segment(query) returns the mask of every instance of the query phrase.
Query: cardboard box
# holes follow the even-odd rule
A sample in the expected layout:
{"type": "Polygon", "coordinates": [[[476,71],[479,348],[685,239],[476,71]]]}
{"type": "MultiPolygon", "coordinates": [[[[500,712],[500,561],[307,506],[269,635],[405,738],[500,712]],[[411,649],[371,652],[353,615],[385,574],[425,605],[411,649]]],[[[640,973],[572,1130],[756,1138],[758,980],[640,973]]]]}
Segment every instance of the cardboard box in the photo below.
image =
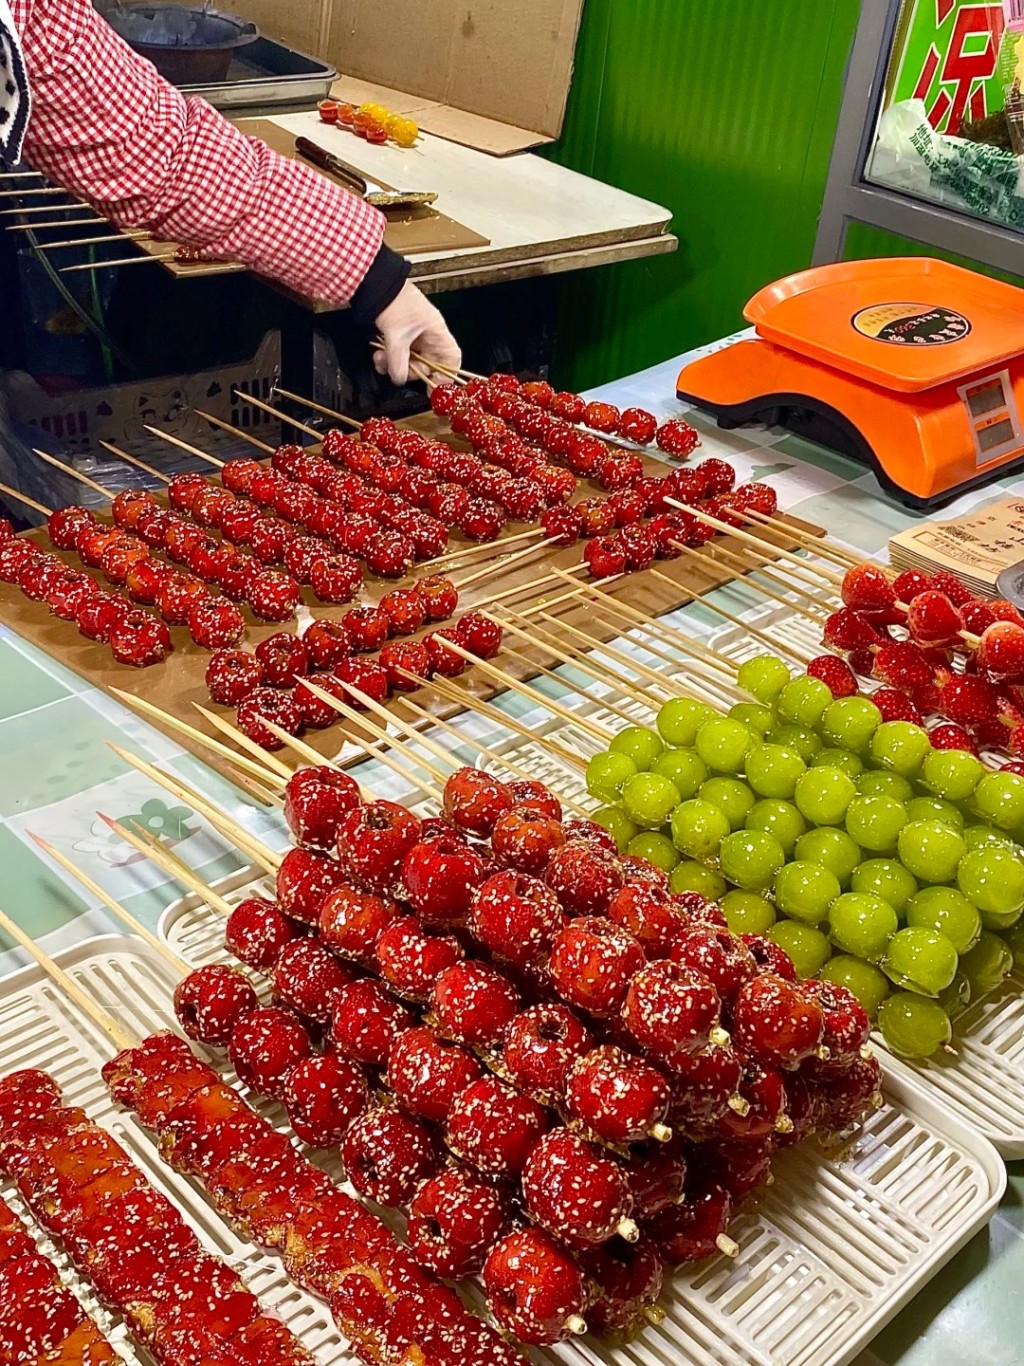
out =
{"type": "Polygon", "coordinates": [[[415,119],[425,131],[497,155],[506,155],[553,141],[562,130],[584,0],[479,0],[455,4],[452,0],[301,0],[295,8],[261,0],[239,0],[230,7],[252,19],[270,34],[329,60],[343,75],[335,89],[339,98],[362,101],[373,99],[415,119]]]}

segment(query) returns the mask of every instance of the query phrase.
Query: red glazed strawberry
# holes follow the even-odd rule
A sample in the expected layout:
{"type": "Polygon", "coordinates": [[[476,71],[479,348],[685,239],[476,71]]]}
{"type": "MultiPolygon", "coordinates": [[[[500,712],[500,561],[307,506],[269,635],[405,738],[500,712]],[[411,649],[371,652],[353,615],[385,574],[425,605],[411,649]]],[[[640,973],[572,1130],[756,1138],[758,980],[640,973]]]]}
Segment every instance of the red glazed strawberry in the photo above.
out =
{"type": "Polygon", "coordinates": [[[193,971],[177,985],[174,995],[175,1014],[184,1031],[189,1037],[205,1044],[218,1045],[226,1043],[240,1020],[257,1009],[258,1003],[255,992],[248,980],[237,970],[224,965],[209,964],[193,971]]]}
{"type": "Polygon", "coordinates": [[[505,1238],[491,1251],[484,1266],[483,1277],[489,1305],[499,1325],[520,1341],[537,1346],[552,1345],[586,1329],[581,1315],[587,1304],[588,1292],[583,1275],[573,1258],[537,1229],[524,1229],[505,1238]]]}
{"type": "Polygon", "coordinates": [[[251,896],[242,901],[232,911],[225,926],[225,945],[234,956],[250,967],[263,971],[273,966],[287,945],[296,938],[296,930],[274,902],[251,896]]]}
{"type": "Polygon", "coordinates": [[[871,700],[881,713],[883,721],[903,720],[922,725],[923,717],[911,699],[902,692],[892,688],[881,688],[871,695],[871,700]]]}
{"type": "Polygon", "coordinates": [[[415,549],[411,540],[405,535],[391,531],[380,531],[371,535],[367,540],[364,553],[367,566],[373,573],[381,577],[400,579],[410,571],[415,559],[415,549]]]}
{"type": "Polygon", "coordinates": [[[114,628],[132,609],[120,596],[111,593],[99,592],[87,598],[82,605],[77,616],[79,632],[88,639],[107,643],[114,628]]]}
{"type": "Polygon", "coordinates": [[[406,855],[402,866],[401,875],[407,899],[420,918],[428,925],[447,926],[463,924],[467,917],[471,900],[477,888],[486,878],[487,868],[482,858],[460,838],[452,832],[437,835],[414,845],[406,855]]]}
{"type": "Polygon", "coordinates": [[[614,1046],[603,1046],[592,1051],[574,1064],[567,1078],[566,1103],[570,1114],[605,1142],[618,1144],[642,1141],[649,1137],[666,1140],[670,1135],[663,1122],[669,1109],[670,1091],[664,1076],[650,1065],[614,1046]]]}
{"type": "Polygon", "coordinates": [[[638,1235],[638,1228],[629,1217],[633,1201],[625,1175],[617,1164],[565,1128],[553,1131],[542,1137],[531,1153],[523,1170],[522,1187],[526,1210],[534,1222],[573,1247],[586,1247],[602,1243],[618,1234],[632,1242],[638,1235]]]}
{"type": "Polygon", "coordinates": [[[387,641],[389,630],[389,620],[386,614],[377,606],[352,609],[343,619],[343,624],[348,632],[354,649],[359,652],[367,652],[379,649],[387,641]]]}
{"type": "Polygon", "coordinates": [[[189,631],[194,641],[203,648],[212,650],[230,647],[239,644],[245,633],[245,621],[238,607],[224,599],[209,598],[198,602],[191,608],[188,618],[189,631]]]}
{"type": "Polygon", "coordinates": [[[458,594],[454,584],[446,576],[438,574],[420,580],[417,587],[425,606],[428,620],[433,621],[447,620],[454,612],[458,604],[458,594]]]}
{"type": "Polygon", "coordinates": [[[138,667],[148,667],[162,661],[172,649],[171,637],[166,625],[147,612],[138,610],[125,613],[115,622],[110,631],[109,644],[114,658],[117,662],[138,667]]]}
{"type": "Polygon", "coordinates": [[[262,665],[267,685],[279,688],[291,688],[296,681],[309,673],[310,662],[307,649],[300,637],[286,632],[280,632],[266,638],[256,646],[255,655],[262,665]]]}
{"type": "Polygon", "coordinates": [[[951,675],[941,684],[939,702],[942,713],[952,722],[965,727],[970,727],[997,719],[999,710],[1000,696],[998,688],[989,680],[971,675],[951,675]]]}
{"type": "Polygon", "coordinates": [[[961,749],[977,755],[978,751],[978,746],[969,733],[959,726],[954,724],[944,724],[935,727],[929,731],[929,739],[933,748],[938,749],[961,749]]]}
{"type": "Polygon", "coordinates": [[[593,1041],[588,1031],[565,1006],[554,1003],[543,1003],[522,1012],[511,1022],[506,1034],[502,1057],[509,1074],[517,1088],[545,1099],[553,1099],[562,1095],[567,1075],[574,1062],[592,1049],[593,1041]]]}
{"type": "Polygon", "coordinates": [[[449,678],[460,676],[468,666],[468,661],[454,650],[450,648],[450,641],[460,645],[456,629],[452,626],[428,633],[422,639],[422,643],[427,653],[431,672],[449,678]]]}
{"type": "Polygon", "coordinates": [[[288,1074],[312,1052],[308,1032],[290,1012],[276,1007],[267,1007],[250,1012],[234,1026],[228,1044],[228,1055],[241,1081],[259,1094],[282,1098],[288,1074]]]}
{"type": "Polygon", "coordinates": [[[507,786],[489,774],[474,768],[464,767],[455,771],[447,780],[444,791],[443,808],[445,817],[459,829],[485,838],[490,836],[498,820],[513,808],[513,797],[507,786]]]}
{"type": "Polygon", "coordinates": [[[346,704],[355,710],[368,710],[367,700],[380,704],[389,697],[389,685],[387,671],[375,661],[361,658],[342,659],[336,666],[333,677],[340,683],[346,704]]]}
{"type": "Polygon", "coordinates": [[[260,686],[247,694],[237,706],[236,721],[239,727],[248,737],[268,750],[281,749],[283,742],[262,721],[269,720],[292,736],[298,734],[302,724],[301,713],[290,694],[275,688],[260,686]]]}
{"type": "Polygon", "coordinates": [[[958,610],[945,594],[931,589],[917,595],[908,605],[907,624],[911,637],[920,642],[930,644],[945,644],[955,641],[963,627],[962,619],[958,610]]]}
{"type": "Polygon", "coordinates": [[[606,536],[590,541],[585,548],[583,558],[594,578],[601,579],[616,576],[624,573],[627,568],[627,558],[624,545],[617,534],[613,536],[606,536]]]}
{"type": "Polygon", "coordinates": [[[611,1017],[617,1014],[625,998],[631,979],[645,963],[643,952],[636,940],[611,920],[584,916],[572,921],[560,931],[553,942],[547,966],[548,976],[560,995],[568,1004],[601,1017],[611,1017]]]}
{"type": "Polygon", "coordinates": [[[733,1011],[733,1034],[737,1045],[743,1052],[771,1066],[791,1070],[821,1047],[825,1024],[823,1011],[819,1002],[799,985],[770,974],[763,974],[747,983],[736,998],[733,1011]]]}
{"type": "MultiPolygon", "coordinates": [[[[660,425],[656,435],[656,441],[659,449],[668,454],[683,458],[691,453],[700,443],[699,435],[693,427],[680,420],[673,420],[660,425]]],[[[726,462],[717,461],[716,464],[723,464],[726,462]]]]}
{"type": "Polygon", "coordinates": [[[297,843],[307,848],[330,850],[335,848],[341,820],[349,812],[359,806],[361,799],[359,785],[348,774],[326,766],[299,769],[289,780],[285,789],[284,817],[297,843]]]}
{"type": "Polygon", "coordinates": [[[655,1056],[670,1062],[679,1052],[690,1053],[703,1049],[714,1036],[715,1042],[725,1042],[721,1029],[721,1001],[713,985],[698,973],[670,961],[661,961],[645,966],[631,979],[622,1010],[622,1018],[634,1039],[655,1056]]]}
{"type": "Polygon", "coordinates": [[[932,577],[931,587],[937,591],[944,593],[956,607],[960,607],[973,597],[970,591],[955,575],[948,571],[939,569],[932,577]]]}
{"type": "Polygon", "coordinates": [[[309,581],[316,596],[320,601],[329,604],[343,604],[352,600],[360,590],[363,582],[362,571],[358,561],[352,556],[344,554],[324,554],[322,543],[320,555],[312,561],[309,571],[309,581]]]}
{"type": "Polygon", "coordinates": [[[997,622],[985,630],[981,637],[976,656],[978,669],[991,678],[1015,680],[1024,678],[1024,628],[1009,622],[997,622]]]}
{"type": "Polygon", "coordinates": [[[251,577],[248,588],[248,599],[254,613],[263,620],[274,622],[286,621],[293,616],[300,599],[300,588],[291,576],[277,571],[265,570],[251,577]]]}
{"type": "Polygon", "coordinates": [[[463,950],[455,937],[426,933],[414,916],[406,916],[394,920],[381,932],[376,945],[376,959],[381,976],[396,994],[414,1001],[422,1002],[428,1000],[439,975],[463,957],[463,950]]]}
{"type": "Polygon", "coordinates": [[[544,883],[527,875],[509,871],[494,875],[481,885],[473,899],[470,915],[470,926],[475,937],[496,956],[524,968],[540,963],[546,957],[555,938],[566,920],[557,898],[544,883]]]}
{"type": "Polygon", "coordinates": [[[342,660],[348,657],[352,651],[352,643],[348,632],[343,623],[324,620],[315,620],[303,634],[302,641],[308,653],[310,669],[315,670],[330,671],[342,660]]]}
{"type": "Polygon", "coordinates": [[[545,871],[545,882],[555,893],[567,914],[573,917],[587,915],[603,916],[613,898],[624,886],[624,876],[618,860],[609,854],[573,840],[568,825],[565,830],[569,843],[553,854],[545,871]]]}
{"type": "Polygon", "coordinates": [[[868,563],[853,566],[844,576],[841,593],[847,607],[868,615],[890,612],[897,599],[892,585],[881,567],[868,563]]]}
{"type": "Polygon", "coordinates": [[[392,590],[384,595],[378,605],[388,618],[390,635],[396,636],[411,635],[420,629],[426,620],[426,606],[418,589],[392,590]]]}
{"type": "Polygon", "coordinates": [[[382,648],[378,657],[379,664],[385,670],[390,690],[395,693],[409,693],[417,691],[431,676],[433,671],[430,653],[423,643],[416,641],[391,641],[382,648]]]}
{"type": "Polygon", "coordinates": [[[309,925],[318,925],[321,910],[328,896],[347,882],[345,872],[337,862],[321,854],[302,849],[292,849],[285,856],[278,870],[276,882],[277,899],[281,910],[285,915],[309,925]]]}
{"type": "Polygon", "coordinates": [[[337,1053],[315,1055],[302,1060],[287,1076],[283,1097],[293,1130],[302,1141],[316,1147],[332,1147],[340,1142],[350,1125],[365,1108],[368,1098],[367,1084],[362,1068],[337,1053]]]}
{"type": "Polygon", "coordinates": [[[837,651],[846,652],[882,644],[884,638],[877,629],[867,618],[849,608],[844,607],[828,616],[823,629],[823,641],[826,646],[837,651]]]}
{"type": "Polygon", "coordinates": [[[366,1112],[354,1121],[347,1131],[341,1146],[341,1153],[348,1178],[358,1193],[383,1205],[401,1208],[408,1204],[421,1182],[433,1174],[438,1164],[438,1157],[429,1131],[421,1124],[394,1108],[389,1107],[366,1112]]]}
{"type": "Polygon", "coordinates": [[[420,822],[403,807],[389,801],[377,801],[366,804],[346,814],[339,825],[337,848],[341,865],[349,877],[368,890],[384,894],[388,893],[399,877],[404,859],[420,836],[420,822]]]}
{"type": "Polygon", "coordinates": [[[810,661],[806,670],[808,676],[818,679],[826,684],[834,698],[853,696],[859,691],[857,680],[852,670],[846,661],[834,655],[821,655],[810,661]]]}
{"type": "Polygon", "coordinates": [[[294,940],[282,950],[274,967],[272,981],[275,997],[302,1016],[322,1024],[330,1023],[337,997],[354,979],[354,973],[338,962],[336,957],[313,938],[294,940]]]}
{"type": "Polygon", "coordinates": [[[482,1076],[482,1066],[467,1050],[437,1037],[433,1031],[425,1026],[408,1030],[397,1038],[391,1050],[387,1074],[388,1087],[403,1106],[419,1117],[436,1124],[444,1123],[457,1096],[482,1076]]]}
{"type": "Polygon", "coordinates": [[[893,641],[882,645],[876,652],[872,672],[874,676],[884,683],[896,689],[911,689],[929,684],[934,674],[934,668],[920,647],[909,641],[893,641]]]}
{"type": "Polygon", "coordinates": [[[441,1030],[448,1036],[467,1046],[480,1049],[493,1048],[499,1044],[506,1028],[515,1015],[519,1005],[518,995],[511,983],[495,969],[484,963],[463,960],[447,968],[435,981],[431,996],[431,1008],[441,1030]]]}
{"type": "Polygon", "coordinates": [[[396,1039],[413,1025],[413,1016],[386,992],[377,981],[362,979],[345,988],[338,999],[331,1027],[331,1039],[337,1050],[358,1063],[383,1069],[387,1067],[390,1053],[396,1039]]]}
{"type": "Polygon", "coordinates": [[[492,852],[501,864],[534,875],[542,875],[553,853],[565,844],[565,836],[560,822],[517,800],[517,805],[495,823],[491,836],[492,852]]]}
{"type": "Polygon", "coordinates": [[[344,886],[331,893],[321,908],[319,930],[322,941],[336,953],[369,969],[376,969],[376,943],[383,930],[401,914],[396,903],[378,897],[352,886],[344,886]]]}
{"type": "Polygon", "coordinates": [[[486,1175],[498,1178],[513,1178],[519,1176],[531,1151],[548,1127],[547,1115],[542,1107],[528,1097],[517,1094],[493,1076],[485,1076],[470,1086],[457,1097],[449,1115],[446,1132],[448,1145],[452,1152],[486,1175]]]}
{"type": "Polygon", "coordinates": [[[488,1252],[501,1237],[508,1222],[506,1206],[501,1194],[475,1174],[460,1167],[449,1167],[427,1181],[417,1192],[409,1208],[407,1234],[411,1251],[421,1266],[444,1278],[461,1279],[480,1272],[488,1252]]]}

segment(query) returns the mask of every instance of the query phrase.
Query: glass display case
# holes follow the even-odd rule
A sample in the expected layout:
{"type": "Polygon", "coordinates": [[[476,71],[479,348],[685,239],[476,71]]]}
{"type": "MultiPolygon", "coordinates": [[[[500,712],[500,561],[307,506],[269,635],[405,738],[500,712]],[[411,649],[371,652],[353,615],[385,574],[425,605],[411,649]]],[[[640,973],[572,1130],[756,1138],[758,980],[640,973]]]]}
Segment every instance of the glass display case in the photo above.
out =
{"type": "Polygon", "coordinates": [[[816,264],[841,259],[849,223],[865,223],[1003,270],[1024,273],[1024,0],[864,0],[851,58],[815,251],[816,264]]]}

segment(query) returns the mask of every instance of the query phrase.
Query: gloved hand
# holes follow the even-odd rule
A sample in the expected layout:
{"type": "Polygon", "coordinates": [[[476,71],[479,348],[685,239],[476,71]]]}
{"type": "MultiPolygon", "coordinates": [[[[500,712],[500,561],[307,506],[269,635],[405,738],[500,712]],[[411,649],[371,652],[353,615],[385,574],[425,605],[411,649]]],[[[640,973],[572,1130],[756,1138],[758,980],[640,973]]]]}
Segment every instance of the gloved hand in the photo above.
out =
{"type": "MultiPolygon", "coordinates": [[[[439,311],[413,283],[407,280],[399,294],[376,320],[382,344],[375,349],[374,364],[379,374],[388,374],[395,385],[408,383],[410,376],[410,351],[455,371],[461,366],[461,351],[439,311]]],[[[429,374],[434,381],[442,382],[450,377],[439,371],[432,371],[429,365],[414,361],[413,365],[429,374]]]]}

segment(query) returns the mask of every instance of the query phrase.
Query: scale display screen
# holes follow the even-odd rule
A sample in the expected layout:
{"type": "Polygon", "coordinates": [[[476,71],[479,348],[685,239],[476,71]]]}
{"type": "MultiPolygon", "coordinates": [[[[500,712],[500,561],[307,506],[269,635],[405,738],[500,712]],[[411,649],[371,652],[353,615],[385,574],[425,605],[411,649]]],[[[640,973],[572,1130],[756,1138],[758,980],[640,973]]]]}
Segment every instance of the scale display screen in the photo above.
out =
{"type": "Polygon", "coordinates": [[[1021,426],[1009,373],[1005,370],[961,387],[959,393],[964,404],[979,466],[1013,453],[1024,446],[1024,430],[1021,426]]]}

